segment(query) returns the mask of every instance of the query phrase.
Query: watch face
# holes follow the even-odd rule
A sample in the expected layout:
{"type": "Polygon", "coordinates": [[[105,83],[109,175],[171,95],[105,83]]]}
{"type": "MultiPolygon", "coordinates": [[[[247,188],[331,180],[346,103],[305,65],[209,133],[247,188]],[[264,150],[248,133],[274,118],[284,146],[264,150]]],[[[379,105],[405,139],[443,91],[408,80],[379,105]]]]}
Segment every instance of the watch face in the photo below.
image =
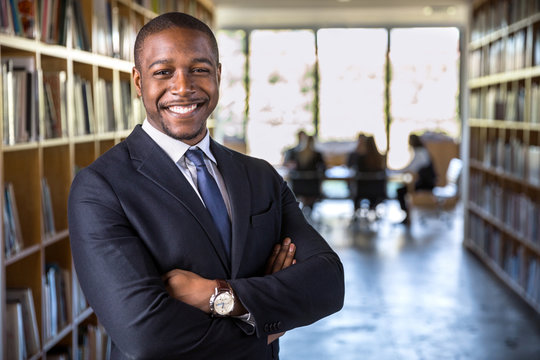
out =
{"type": "Polygon", "coordinates": [[[227,315],[231,312],[232,312],[234,305],[234,299],[231,293],[228,292],[224,292],[219,294],[215,297],[214,304],[214,310],[216,314],[221,315],[227,315]]]}

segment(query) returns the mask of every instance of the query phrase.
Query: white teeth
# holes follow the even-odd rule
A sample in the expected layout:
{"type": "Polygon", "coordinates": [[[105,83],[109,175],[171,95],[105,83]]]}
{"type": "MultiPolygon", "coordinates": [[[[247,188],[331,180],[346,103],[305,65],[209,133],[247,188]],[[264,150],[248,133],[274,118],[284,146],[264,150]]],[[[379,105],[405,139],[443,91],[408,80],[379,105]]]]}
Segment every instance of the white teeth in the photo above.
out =
{"type": "Polygon", "coordinates": [[[196,109],[197,105],[198,104],[191,104],[193,105],[185,106],[173,106],[169,107],[169,110],[176,113],[181,114],[185,114],[190,112],[196,109]]]}

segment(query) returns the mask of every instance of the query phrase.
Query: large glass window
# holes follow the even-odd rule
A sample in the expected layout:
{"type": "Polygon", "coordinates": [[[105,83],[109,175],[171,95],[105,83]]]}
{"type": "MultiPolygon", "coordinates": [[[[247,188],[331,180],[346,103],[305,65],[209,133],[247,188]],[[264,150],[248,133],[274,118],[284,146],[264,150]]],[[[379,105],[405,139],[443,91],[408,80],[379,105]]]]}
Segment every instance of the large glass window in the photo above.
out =
{"type": "Polygon", "coordinates": [[[454,138],[459,138],[461,126],[458,107],[459,65],[459,30],[454,28],[342,29],[318,29],[316,38],[314,30],[255,30],[249,33],[242,31],[218,31],[218,38],[223,66],[220,103],[215,113],[216,126],[213,135],[229,145],[235,141],[247,145],[246,151],[251,155],[263,158],[274,164],[279,164],[284,150],[296,143],[298,129],[311,134],[317,133],[319,142],[330,141],[354,141],[359,132],[373,134],[380,152],[388,151],[387,161],[390,168],[399,168],[408,162],[408,135],[412,132],[442,132],[454,138]]]}
{"type": "Polygon", "coordinates": [[[252,32],[250,36],[249,73],[249,109],[247,129],[248,150],[251,155],[263,158],[274,164],[280,163],[283,149],[296,143],[296,132],[302,128],[309,133],[314,133],[315,65],[315,36],[312,30],[257,30],[252,32]]]}
{"type": "Polygon", "coordinates": [[[390,42],[391,80],[390,85],[391,110],[390,139],[388,158],[388,167],[401,167],[409,161],[408,151],[408,135],[412,132],[423,132],[428,131],[443,132],[452,137],[457,138],[460,134],[460,120],[458,116],[459,52],[459,31],[455,28],[406,28],[390,30],[390,42]]]}
{"type": "Polygon", "coordinates": [[[213,137],[228,144],[241,142],[245,142],[246,106],[246,88],[245,84],[246,78],[246,35],[245,31],[239,30],[233,31],[222,31],[218,32],[217,38],[220,50],[220,61],[222,65],[222,71],[220,91],[220,100],[214,114],[215,127],[213,137]]]}
{"type": "Polygon", "coordinates": [[[384,152],[386,148],[385,81],[385,69],[387,49],[387,29],[320,29],[317,34],[318,55],[320,80],[319,90],[320,112],[318,139],[325,141],[332,140],[353,140],[359,132],[373,135],[380,151],[384,152]]]}

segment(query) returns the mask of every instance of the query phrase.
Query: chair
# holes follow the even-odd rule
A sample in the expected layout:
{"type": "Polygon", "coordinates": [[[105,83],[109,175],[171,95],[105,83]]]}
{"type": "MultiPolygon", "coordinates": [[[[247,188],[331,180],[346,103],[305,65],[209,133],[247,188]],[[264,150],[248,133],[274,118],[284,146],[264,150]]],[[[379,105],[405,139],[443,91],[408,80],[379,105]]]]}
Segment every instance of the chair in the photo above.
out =
{"type": "MultiPolygon", "coordinates": [[[[431,213],[435,215],[438,219],[444,218],[448,211],[454,208],[459,198],[459,180],[463,167],[463,163],[461,159],[456,158],[452,158],[448,165],[445,178],[445,185],[435,187],[430,191],[418,191],[414,194],[411,194],[416,198],[411,207],[420,210],[432,210],[431,213]]],[[[421,222],[425,221],[426,212],[423,212],[420,217],[421,222]]]]}
{"type": "Polygon", "coordinates": [[[378,214],[376,210],[377,206],[387,199],[387,176],[385,171],[380,171],[376,172],[357,172],[350,184],[351,191],[351,196],[353,200],[355,213],[352,220],[359,218],[370,217],[370,214],[375,215],[374,220],[376,220],[380,214],[378,214]]]}

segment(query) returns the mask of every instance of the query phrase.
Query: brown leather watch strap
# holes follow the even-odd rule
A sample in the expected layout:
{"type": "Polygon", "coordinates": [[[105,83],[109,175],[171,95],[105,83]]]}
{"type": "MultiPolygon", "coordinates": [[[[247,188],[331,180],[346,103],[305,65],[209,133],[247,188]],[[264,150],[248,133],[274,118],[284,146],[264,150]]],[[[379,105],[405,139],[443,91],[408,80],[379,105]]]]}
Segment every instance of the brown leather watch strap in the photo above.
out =
{"type": "Polygon", "coordinates": [[[218,293],[224,291],[231,291],[232,293],[232,290],[228,283],[225,280],[221,279],[216,279],[217,287],[217,291],[218,293]]]}

